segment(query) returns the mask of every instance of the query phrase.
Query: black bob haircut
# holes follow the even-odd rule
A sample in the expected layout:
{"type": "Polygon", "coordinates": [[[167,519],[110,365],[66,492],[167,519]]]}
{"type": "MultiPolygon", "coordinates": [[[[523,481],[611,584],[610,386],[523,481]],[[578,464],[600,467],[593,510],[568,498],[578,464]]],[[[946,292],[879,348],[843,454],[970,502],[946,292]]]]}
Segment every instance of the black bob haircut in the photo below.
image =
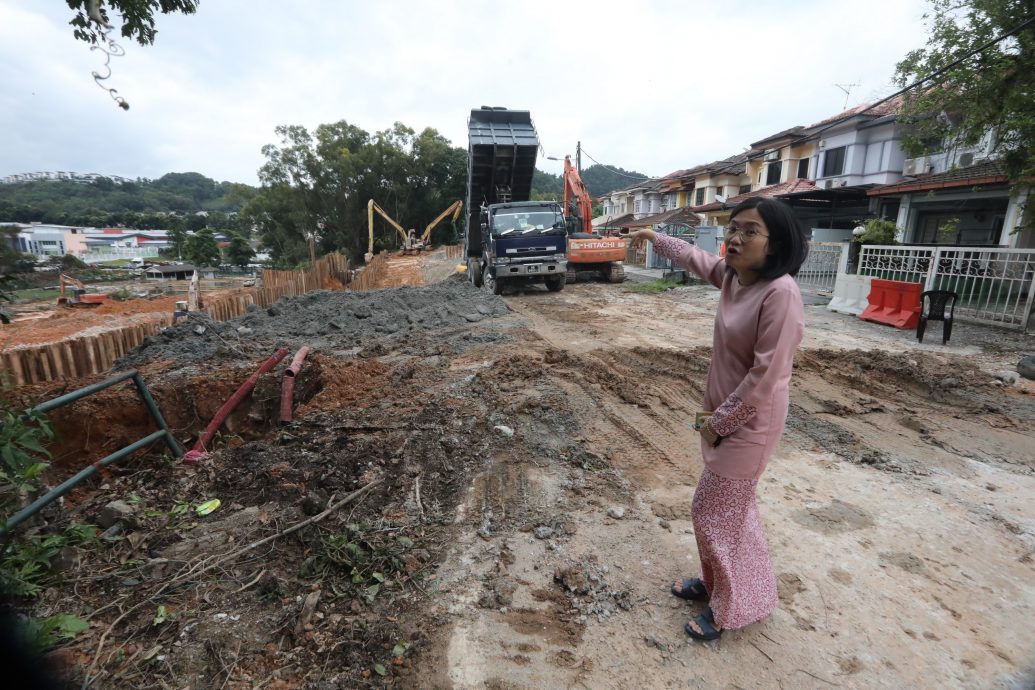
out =
{"type": "Polygon", "coordinates": [[[756,197],[745,200],[732,209],[730,221],[740,213],[749,209],[754,209],[758,212],[765,224],[769,233],[769,246],[773,253],[767,257],[760,274],[763,279],[772,280],[785,274],[795,276],[808,255],[809,245],[805,229],[791,208],[779,200],[762,197],[756,197]]]}

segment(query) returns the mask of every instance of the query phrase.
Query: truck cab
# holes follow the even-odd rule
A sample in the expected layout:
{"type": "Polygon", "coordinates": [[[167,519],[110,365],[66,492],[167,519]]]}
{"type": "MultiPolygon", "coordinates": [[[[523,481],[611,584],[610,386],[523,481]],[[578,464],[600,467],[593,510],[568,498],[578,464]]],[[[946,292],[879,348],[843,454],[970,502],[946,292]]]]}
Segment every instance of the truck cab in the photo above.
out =
{"type": "Polygon", "coordinates": [[[483,282],[497,294],[501,293],[504,285],[525,282],[544,282],[551,291],[561,290],[565,284],[566,262],[566,223],[560,206],[554,202],[529,201],[497,204],[482,207],[479,214],[483,251],[479,267],[483,282]]]}

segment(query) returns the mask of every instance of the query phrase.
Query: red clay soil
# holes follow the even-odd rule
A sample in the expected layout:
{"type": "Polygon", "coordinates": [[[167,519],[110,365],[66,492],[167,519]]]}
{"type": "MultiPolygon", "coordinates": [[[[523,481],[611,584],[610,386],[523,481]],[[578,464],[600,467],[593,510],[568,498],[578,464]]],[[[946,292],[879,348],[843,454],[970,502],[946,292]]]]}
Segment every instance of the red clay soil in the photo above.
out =
{"type": "MultiPolygon", "coordinates": [[[[43,317],[18,319],[0,329],[0,347],[4,348],[13,346],[51,343],[70,338],[89,329],[101,327],[107,329],[141,322],[153,315],[172,313],[175,309],[175,304],[183,296],[171,296],[151,299],[136,299],[124,301],[109,301],[94,307],[56,307],[43,317]]],[[[212,292],[205,295],[206,300],[221,296],[224,292],[212,292]]]]}
{"type": "Polygon", "coordinates": [[[399,254],[394,254],[388,257],[383,274],[373,289],[408,286],[420,286],[425,284],[424,271],[424,257],[420,254],[403,255],[399,254]]]}

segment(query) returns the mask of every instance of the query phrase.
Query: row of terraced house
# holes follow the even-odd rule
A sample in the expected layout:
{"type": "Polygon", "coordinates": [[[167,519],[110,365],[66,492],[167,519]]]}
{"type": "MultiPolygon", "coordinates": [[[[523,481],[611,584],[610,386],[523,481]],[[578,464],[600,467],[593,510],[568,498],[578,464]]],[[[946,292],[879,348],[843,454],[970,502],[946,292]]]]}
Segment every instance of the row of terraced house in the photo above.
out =
{"type": "Polygon", "coordinates": [[[594,224],[622,227],[665,227],[672,224],[723,225],[728,220],[729,208],[752,196],[776,197],[793,206],[801,219],[818,237],[850,239],[852,229],[871,217],[895,221],[900,230],[898,242],[931,245],[973,245],[1024,248],[1035,248],[1035,232],[1021,228],[1027,190],[1014,191],[994,158],[992,134],[974,147],[948,149],[934,155],[908,159],[901,146],[906,127],[896,119],[902,102],[898,97],[872,108],[864,104],[809,126],[795,126],[752,143],[746,152],[626,187],[602,197],[603,215],[594,224]]]}
{"type": "Polygon", "coordinates": [[[720,236],[733,207],[745,200],[757,196],[777,198],[792,206],[811,233],[810,257],[797,278],[801,288],[834,295],[834,301],[855,290],[855,301],[865,303],[867,282],[873,278],[921,283],[925,290],[948,290],[959,294],[958,314],[964,319],[1027,330],[1035,321],[1035,223],[1026,222],[1025,206],[1031,189],[1011,184],[998,162],[993,131],[974,146],[947,145],[934,154],[908,158],[901,145],[908,127],[898,119],[902,101],[898,97],[871,106],[861,105],[809,126],[794,126],[754,142],[742,153],[619,189],[601,198],[604,213],[593,221],[596,228],[653,228],[658,231],[702,237],[706,226],[720,236]],[[853,232],[867,220],[876,218],[893,221],[898,229],[895,245],[852,245],[853,232]]]}

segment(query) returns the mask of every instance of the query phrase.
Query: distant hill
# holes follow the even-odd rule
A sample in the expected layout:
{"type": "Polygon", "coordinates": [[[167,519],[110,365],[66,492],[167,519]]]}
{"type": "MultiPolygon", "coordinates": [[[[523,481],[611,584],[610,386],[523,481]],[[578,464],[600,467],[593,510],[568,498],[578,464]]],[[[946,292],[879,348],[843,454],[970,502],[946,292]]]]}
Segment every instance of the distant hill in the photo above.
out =
{"type": "MultiPolygon", "coordinates": [[[[582,178],[584,183],[592,196],[596,198],[615,190],[630,186],[640,179],[648,179],[649,176],[632,171],[628,171],[612,166],[604,166],[595,164],[582,171],[582,178]]],[[[563,192],[563,181],[561,176],[544,172],[537,169],[533,178],[533,195],[537,198],[559,199],[563,192]]]]}
{"type": "Polygon", "coordinates": [[[102,226],[130,214],[180,213],[185,214],[201,211],[216,211],[226,213],[238,211],[257,190],[247,185],[228,182],[218,182],[196,172],[166,174],[155,180],[142,179],[120,183],[104,177],[88,183],[63,180],[49,180],[0,184],[0,221],[53,223],[73,225],[102,226]]]}

